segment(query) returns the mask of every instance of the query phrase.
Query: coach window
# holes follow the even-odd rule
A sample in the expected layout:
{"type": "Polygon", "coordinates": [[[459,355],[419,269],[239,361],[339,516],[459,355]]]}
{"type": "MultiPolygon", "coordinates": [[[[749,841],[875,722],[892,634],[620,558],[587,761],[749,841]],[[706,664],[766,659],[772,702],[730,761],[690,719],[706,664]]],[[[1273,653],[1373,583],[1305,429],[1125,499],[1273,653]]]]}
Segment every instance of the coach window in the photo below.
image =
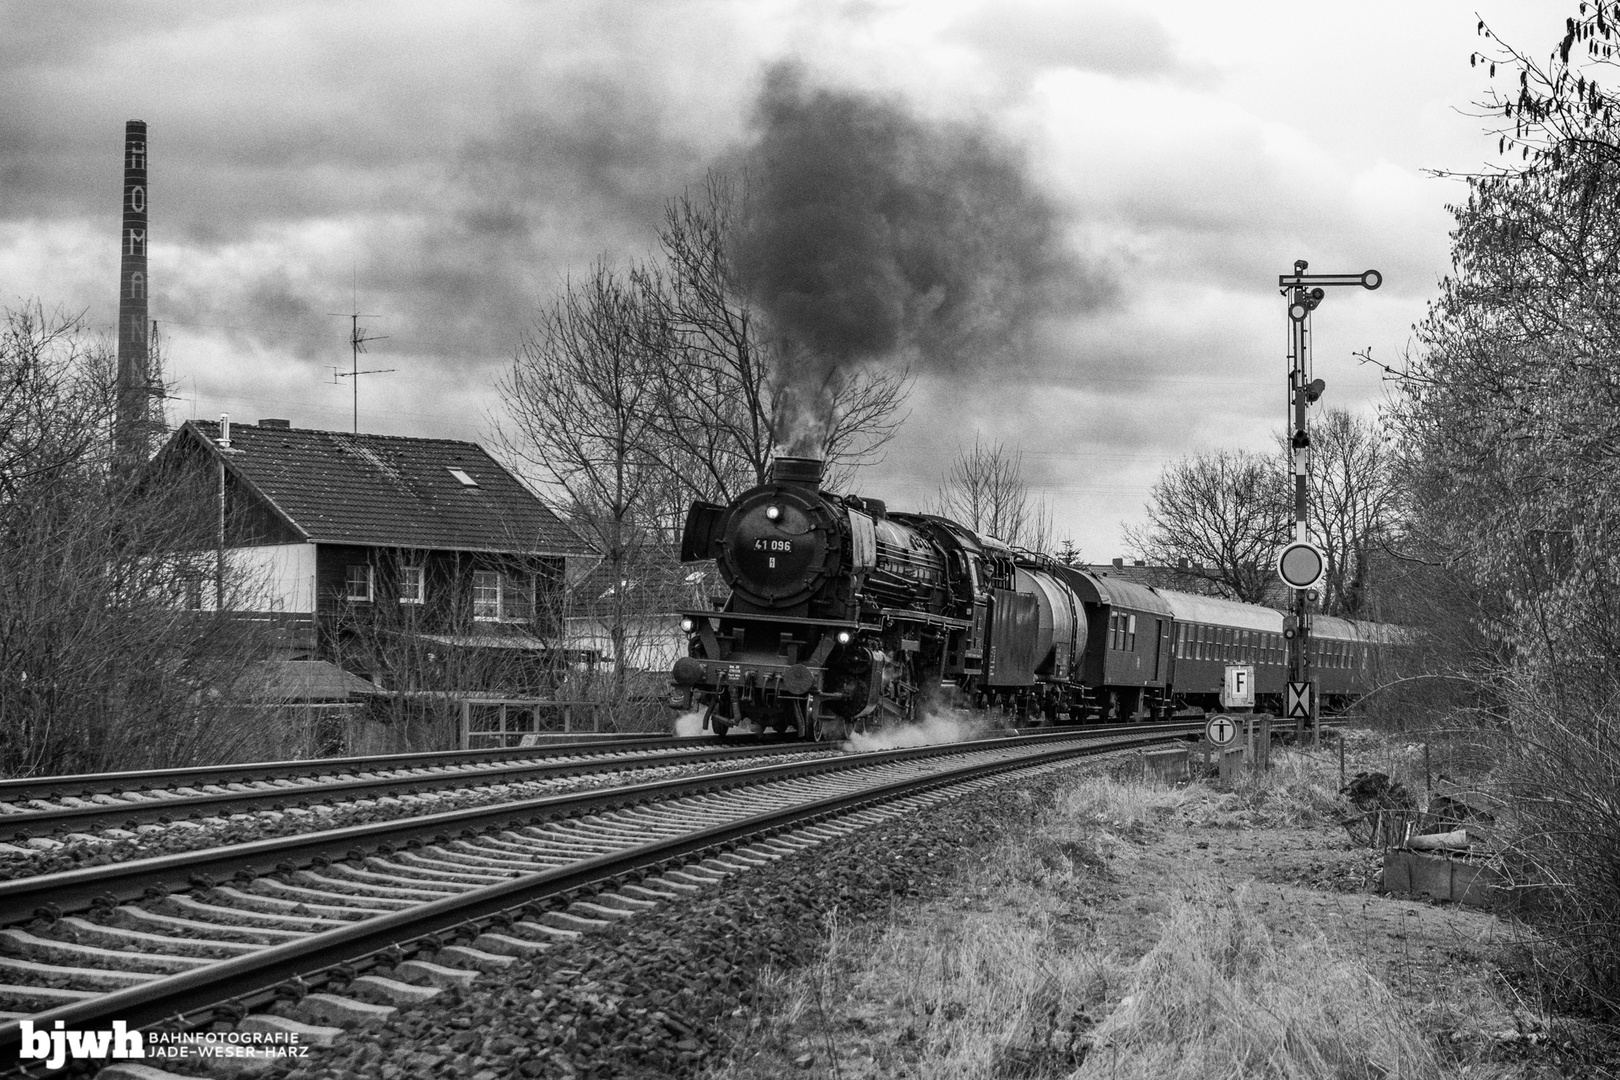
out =
{"type": "Polygon", "coordinates": [[[1194,654],[1196,659],[1201,660],[1206,659],[1206,649],[1207,627],[1200,624],[1194,628],[1195,632],[1194,654]]]}
{"type": "Polygon", "coordinates": [[[1134,652],[1136,647],[1136,624],[1137,620],[1135,614],[1128,615],[1126,650],[1134,652]]]}

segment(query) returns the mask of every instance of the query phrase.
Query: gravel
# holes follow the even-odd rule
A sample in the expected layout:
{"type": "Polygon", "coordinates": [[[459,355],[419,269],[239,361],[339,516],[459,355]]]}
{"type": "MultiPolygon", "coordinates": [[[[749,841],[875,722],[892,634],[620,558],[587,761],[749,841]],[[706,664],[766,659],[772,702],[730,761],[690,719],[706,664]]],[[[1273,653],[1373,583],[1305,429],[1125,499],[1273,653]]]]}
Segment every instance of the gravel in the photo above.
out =
{"type": "Polygon", "coordinates": [[[787,971],[819,960],[825,942],[824,917],[835,910],[842,921],[882,918],[899,902],[941,895],[958,862],[1034,822],[1063,773],[1049,773],[1022,786],[1008,783],[833,841],[724,882],[702,894],[674,901],[515,966],[507,976],[487,976],[465,991],[448,991],[434,1002],[400,1014],[382,1028],[348,1034],[337,1046],[270,1074],[303,1079],[439,1076],[490,1080],[500,1077],[692,1077],[723,1059],[744,1017],[764,992],[759,976],[769,968],[787,971]]]}

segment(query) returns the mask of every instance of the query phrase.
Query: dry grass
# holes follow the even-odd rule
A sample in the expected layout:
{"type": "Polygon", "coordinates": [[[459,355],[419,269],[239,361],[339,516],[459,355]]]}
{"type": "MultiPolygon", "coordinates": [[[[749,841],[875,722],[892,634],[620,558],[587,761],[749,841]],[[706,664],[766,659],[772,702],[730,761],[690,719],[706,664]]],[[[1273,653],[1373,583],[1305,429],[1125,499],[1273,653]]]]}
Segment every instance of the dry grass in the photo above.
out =
{"type": "MultiPolygon", "coordinates": [[[[1062,790],[1037,831],[992,853],[958,879],[952,895],[876,924],[829,920],[825,959],[808,970],[769,976],[762,1005],[738,1040],[738,1062],[713,1075],[718,1080],[804,1075],[842,1080],[1060,1078],[1287,1078],[1293,1080],[1467,1076],[1472,1080],[1553,1075],[1527,1063],[1504,1062],[1501,1047],[1480,1024],[1504,1025],[1495,989],[1468,983],[1472,998],[1410,978],[1387,986],[1375,973],[1389,956],[1389,944],[1316,931],[1324,912],[1356,918],[1355,904],[1279,912],[1280,886],[1245,886],[1202,876],[1207,870],[1164,873],[1164,845],[1187,844],[1180,831],[1199,828],[1215,847],[1251,824],[1318,822],[1339,811],[1337,754],[1278,752],[1271,776],[1245,780],[1236,792],[1084,775],[1062,790]]],[[[1470,964],[1479,943],[1458,939],[1446,949],[1470,964]]],[[[1361,933],[1407,935],[1387,921],[1369,920],[1361,933]]]]}
{"type": "Polygon", "coordinates": [[[1252,812],[1254,823],[1290,827],[1308,826],[1344,818],[1353,812],[1348,800],[1338,794],[1340,783],[1336,753],[1276,749],[1271,756],[1271,769],[1263,773],[1245,771],[1233,790],[1252,812]]]}
{"type": "Polygon", "coordinates": [[[1174,902],[1160,942],[1139,962],[1128,994],[1092,1035],[1094,1047],[1078,1077],[1220,1080],[1227,1077],[1347,1078],[1424,1078],[1444,1075],[1434,1048],[1397,1005],[1392,993],[1360,964],[1318,939],[1282,946],[1274,941],[1248,891],[1204,885],[1174,902]]]}

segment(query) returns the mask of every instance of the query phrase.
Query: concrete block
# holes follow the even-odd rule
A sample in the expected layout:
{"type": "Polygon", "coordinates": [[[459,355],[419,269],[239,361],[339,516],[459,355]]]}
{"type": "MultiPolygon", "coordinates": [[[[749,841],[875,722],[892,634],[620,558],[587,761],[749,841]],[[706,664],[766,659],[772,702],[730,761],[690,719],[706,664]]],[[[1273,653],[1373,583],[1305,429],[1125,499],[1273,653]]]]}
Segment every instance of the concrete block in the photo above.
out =
{"type": "Polygon", "coordinates": [[[594,903],[606,908],[622,910],[628,912],[635,912],[655,909],[659,906],[657,902],[646,899],[627,896],[616,893],[605,893],[596,897],[594,903]]]}
{"type": "Polygon", "coordinates": [[[513,924],[510,928],[533,939],[551,944],[558,944],[582,937],[582,931],[568,929],[528,920],[522,920],[513,924]]]}
{"type": "Polygon", "coordinates": [[[560,911],[548,911],[538,917],[541,922],[561,929],[585,932],[604,928],[612,924],[607,920],[587,918],[560,911]]]}
{"type": "Polygon", "coordinates": [[[448,967],[486,973],[502,973],[516,963],[515,958],[510,955],[483,951],[479,948],[460,945],[448,945],[437,951],[434,955],[435,962],[448,967]]]}
{"type": "Polygon", "coordinates": [[[376,1004],[334,994],[320,993],[310,993],[300,1000],[294,1010],[300,1018],[314,1024],[344,1027],[381,1025],[399,1010],[391,1005],[376,1004]]]}
{"type": "Polygon", "coordinates": [[[1410,865],[1411,853],[1392,849],[1385,851],[1380,891],[1395,893],[1408,893],[1413,891],[1410,865]]]}
{"type": "Polygon", "coordinates": [[[1458,903],[1475,907],[1491,907],[1500,902],[1504,895],[1501,889],[1501,875],[1486,864],[1460,860],[1454,863],[1452,882],[1453,897],[1458,903]]]}
{"type": "Polygon", "coordinates": [[[1185,780],[1188,772],[1189,752],[1185,749],[1171,749],[1143,753],[1144,778],[1155,778],[1167,783],[1176,783],[1185,780]]]}
{"type": "Polygon", "coordinates": [[[1444,857],[1424,855],[1416,853],[1407,853],[1410,857],[1411,891],[1438,900],[1452,900],[1452,861],[1444,857]]]}
{"type": "Polygon", "coordinates": [[[343,1033],[341,1028],[308,1024],[293,1019],[267,1014],[255,1014],[245,1017],[237,1026],[237,1030],[242,1032],[275,1033],[295,1035],[300,1045],[331,1047],[343,1033]]]}
{"type": "MultiPolygon", "coordinates": [[[[424,986],[444,988],[469,986],[478,979],[478,971],[417,959],[410,959],[397,964],[394,970],[400,981],[409,983],[414,987],[424,986]]],[[[444,949],[434,955],[442,954],[444,949]]]]}
{"type": "Polygon", "coordinates": [[[127,1061],[116,1061],[98,1070],[95,1075],[96,1080],[194,1080],[194,1078],[184,1076],[151,1066],[127,1061]]]}
{"type": "Polygon", "coordinates": [[[473,947],[488,953],[517,957],[531,957],[540,955],[552,947],[547,943],[523,939],[496,932],[485,932],[473,941],[473,947]]]}
{"type": "Polygon", "coordinates": [[[364,1001],[396,1007],[408,1007],[427,1002],[441,994],[442,990],[436,987],[411,985],[398,980],[370,974],[354,979],[349,986],[349,993],[364,1001]]]}

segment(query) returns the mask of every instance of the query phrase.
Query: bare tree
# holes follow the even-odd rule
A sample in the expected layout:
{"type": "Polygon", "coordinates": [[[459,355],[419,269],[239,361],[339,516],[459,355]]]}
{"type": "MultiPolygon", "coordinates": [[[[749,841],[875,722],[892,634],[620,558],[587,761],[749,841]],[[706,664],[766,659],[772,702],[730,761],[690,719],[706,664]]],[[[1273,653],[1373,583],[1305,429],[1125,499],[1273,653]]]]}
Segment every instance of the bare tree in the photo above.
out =
{"type": "Polygon", "coordinates": [[[114,389],[112,352],[87,336],[77,319],[44,313],[38,304],[8,313],[0,338],[0,770],[11,775],[196,764],[225,760],[254,741],[260,725],[241,707],[262,672],[254,663],[269,647],[259,627],[203,608],[204,581],[214,580],[229,603],[244,585],[238,575],[222,570],[216,546],[218,511],[209,477],[182,473],[149,476],[139,486],[116,481],[110,470],[114,389]]]}
{"type": "Polygon", "coordinates": [[[1125,528],[1125,539],[1147,561],[1171,566],[1187,559],[1187,574],[1216,588],[1222,594],[1244,602],[1263,603],[1276,578],[1271,562],[1279,545],[1286,540],[1283,477],[1274,461],[1250,452],[1221,452],[1186,458],[1166,468],[1151,489],[1146,529],[1125,528]]]}
{"type": "Polygon", "coordinates": [[[943,478],[937,494],[938,512],[984,534],[992,536],[1014,546],[1042,552],[1050,546],[1052,522],[1050,506],[1032,494],[1022,474],[1023,454],[1018,450],[1009,452],[1003,444],[986,445],[977,439],[972,449],[960,453],[943,478]]]}
{"type": "MultiPolygon", "coordinates": [[[[1314,540],[1324,552],[1325,570],[1321,588],[1323,612],[1350,618],[1364,617],[1368,601],[1374,555],[1388,543],[1396,526],[1399,501],[1392,470],[1393,456],[1382,427],[1378,422],[1358,419],[1344,410],[1329,409],[1312,425],[1308,506],[1314,540]]],[[[1285,470],[1289,454],[1280,450],[1277,469],[1285,470]]]]}
{"type": "MultiPolygon", "coordinates": [[[[664,487],[673,476],[658,419],[665,360],[670,338],[663,307],[646,274],[622,275],[599,263],[585,281],[570,283],[542,314],[498,389],[511,425],[500,436],[507,453],[527,464],[549,490],[552,501],[595,544],[611,579],[625,578],[641,547],[659,540],[658,508],[669,501],[664,487]]],[[[634,600],[621,591],[607,599],[614,657],[624,658],[634,600]]],[[[613,696],[622,698],[624,665],[620,662],[613,696]]],[[[695,446],[680,446],[681,454],[696,455],[695,446]]]]}

